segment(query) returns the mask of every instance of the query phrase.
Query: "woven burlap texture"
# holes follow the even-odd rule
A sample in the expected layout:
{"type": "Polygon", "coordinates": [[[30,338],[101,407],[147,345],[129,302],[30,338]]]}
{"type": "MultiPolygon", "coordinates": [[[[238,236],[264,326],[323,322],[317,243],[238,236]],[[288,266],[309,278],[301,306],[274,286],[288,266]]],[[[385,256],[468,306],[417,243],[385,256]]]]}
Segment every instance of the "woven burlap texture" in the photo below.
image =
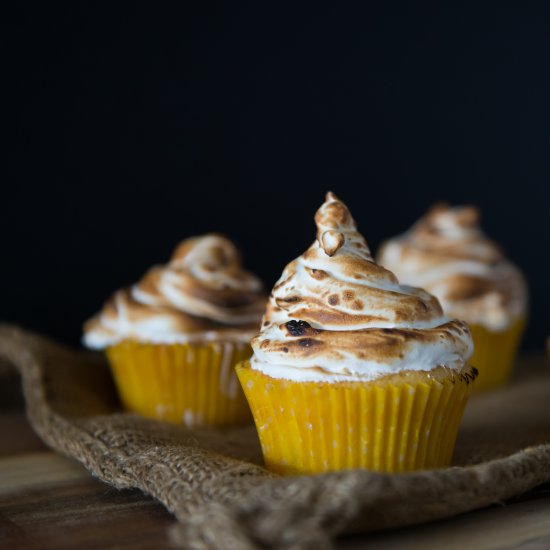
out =
{"type": "Polygon", "coordinates": [[[13,365],[20,372],[28,417],[39,436],[52,448],[81,462],[94,476],[119,488],[138,488],[159,500],[178,519],[170,533],[174,544],[183,548],[256,549],[322,549],[331,547],[331,539],[340,533],[364,532],[408,525],[446,517],[492,504],[520,494],[550,479],[550,376],[538,375],[492,395],[473,398],[469,405],[455,454],[455,467],[400,475],[377,474],[366,471],[352,471],[321,475],[283,478],[271,475],[262,466],[258,441],[253,427],[226,431],[191,430],[117,412],[117,402],[109,370],[100,354],[71,350],[41,337],[10,326],[0,326],[0,360],[13,365]]]}

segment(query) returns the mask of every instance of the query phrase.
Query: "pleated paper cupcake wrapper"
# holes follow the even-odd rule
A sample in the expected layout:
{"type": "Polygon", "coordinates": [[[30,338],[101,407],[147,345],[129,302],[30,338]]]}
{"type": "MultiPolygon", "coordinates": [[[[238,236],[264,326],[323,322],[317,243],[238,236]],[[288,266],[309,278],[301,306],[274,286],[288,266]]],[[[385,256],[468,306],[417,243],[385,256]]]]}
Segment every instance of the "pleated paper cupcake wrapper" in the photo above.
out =
{"type": "Polygon", "coordinates": [[[399,472],[446,466],[450,464],[459,427],[475,371],[472,367],[463,374],[437,380],[428,377],[413,376],[414,380],[396,384],[371,382],[361,383],[331,383],[297,382],[273,378],[250,368],[247,361],[237,366],[237,372],[252,411],[262,447],[266,466],[272,471],[283,474],[315,473],[360,468],[384,472],[399,472]]]}
{"type": "Polygon", "coordinates": [[[480,325],[470,325],[471,332],[474,342],[474,353],[469,362],[479,370],[479,376],[474,387],[475,393],[500,387],[507,383],[511,375],[526,322],[525,317],[520,317],[509,328],[501,332],[493,332],[480,325]]]}
{"type": "Polygon", "coordinates": [[[144,344],[132,341],[126,341],[107,349],[107,354],[122,403],[127,410],[146,416],[175,423],[182,423],[187,427],[210,426],[220,427],[247,423],[252,419],[249,408],[233,368],[237,363],[250,357],[252,351],[248,345],[239,343],[177,344],[144,344]]]}

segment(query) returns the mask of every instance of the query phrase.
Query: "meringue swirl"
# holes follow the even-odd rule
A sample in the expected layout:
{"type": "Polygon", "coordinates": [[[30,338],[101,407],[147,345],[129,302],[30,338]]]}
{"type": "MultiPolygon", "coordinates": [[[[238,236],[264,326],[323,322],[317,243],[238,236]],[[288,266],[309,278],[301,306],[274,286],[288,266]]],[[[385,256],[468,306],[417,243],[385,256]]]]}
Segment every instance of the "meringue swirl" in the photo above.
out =
{"type": "Polygon", "coordinates": [[[210,234],[186,239],[176,248],[168,264],[151,268],[141,280],[130,288],[117,291],[105,305],[100,313],[86,323],[84,329],[84,344],[91,348],[98,349],[113,345],[125,339],[158,343],[221,340],[248,342],[257,329],[265,304],[265,298],[260,280],[242,268],[237,250],[231,241],[222,235],[210,234]]]}
{"type": "Polygon", "coordinates": [[[527,306],[527,286],[524,278],[518,268],[505,258],[499,247],[485,235],[479,226],[479,212],[472,206],[451,207],[445,204],[437,204],[406,233],[383,244],[378,256],[379,263],[395,272],[401,280],[412,285],[421,286],[439,298],[445,312],[450,315],[458,317],[472,324],[480,324],[495,332],[505,330],[520,316],[525,313],[527,306]]]}
{"type": "Polygon", "coordinates": [[[404,370],[431,370],[440,366],[455,369],[461,369],[472,352],[472,342],[468,327],[462,321],[446,319],[437,299],[421,289],[400,285],[395,275],[374,262],[367,244],[346,206],[333,193],[328,193],[325,202],[316,214],[317,239],[304,253],[287,265],[270,296],[260,332],[251,342],[254,352],[251,362],[252,367],[276,378],[329,381],[368,380],[404,370]]]}

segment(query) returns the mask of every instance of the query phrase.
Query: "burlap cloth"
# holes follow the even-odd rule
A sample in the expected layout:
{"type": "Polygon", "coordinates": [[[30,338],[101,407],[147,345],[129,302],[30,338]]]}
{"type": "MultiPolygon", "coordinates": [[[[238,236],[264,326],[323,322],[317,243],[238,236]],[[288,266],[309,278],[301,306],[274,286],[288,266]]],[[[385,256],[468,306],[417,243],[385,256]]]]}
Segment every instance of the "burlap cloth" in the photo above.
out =
{"type": "Polygon", "coordinates": [[[262,468],[259,446],[253,427],[229,431],[191,430],[117,412],[117,401],[108,368],[100,355],[68,349],[36,335],[8,326],[0,326],[0,362],[11,363],[20,372],[29,421],[40,437],[55,450],[77,459],[96,477],[119,488],[138,488],[159,500],[178,519],[170,533],[175,544],[187,548],[251,549],[266,548],[288,549],[329,548],[333,537],[340,533],[365,532],[413,524],[450,516],[505,500],[550,480],[550,371],[528,375],[507,389],[486,396],[474,397],[469,404],[455,453],[454,467],[399,475],[376,474],[365,471],[352,471],[323,475],[286,478],[275,477],[262,468]]]}

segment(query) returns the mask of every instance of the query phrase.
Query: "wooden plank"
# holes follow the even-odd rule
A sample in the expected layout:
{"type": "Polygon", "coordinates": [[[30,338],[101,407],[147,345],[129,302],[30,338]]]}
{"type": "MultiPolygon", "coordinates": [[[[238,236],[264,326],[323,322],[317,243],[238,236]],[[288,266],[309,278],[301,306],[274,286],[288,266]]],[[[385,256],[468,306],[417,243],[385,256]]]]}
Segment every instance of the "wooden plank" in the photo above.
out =
{"type": "Polygon", "coordinates": [[[550,548],[550,489],[539,498],[513,503],[507,506],[499,506],[466,514],[453,518],[425,525],[391,531],[384,533],[373,534],[369,537],[341,539],[339,546],[342,550],[359,550],[368,546],[369,550],[441,550],[461,550],[468,548],[479,550],[503,550],[519,548],[524,549],[528,548],[537,549],[550,548]]]}
{"type": "MultiPolygon", "coordinates": [[[[94,479],[80,466],[60,457],[50,456],[45,452],[26,457],[20,456],[13,460],[21,462],[21,468],[8,462],[9,470],[18,477],[26,472],[31,474],[31,481],[18,488],[3,475],[3,490],[0,494],[0,548],[41,548],[70,549],[115,548],[126,549],[169,548],[167,530],[174,521],[173,517],[159,504],[139,491],[120,491],[94,479]]],[[[0,469],[7,463],[3,459],[0,469]]]]}
{"type": "Polygon", "coordinates": [[[41,451],[48,449],[45,445],[36,435],[30,426],[24,414],[20,411],[0,412],[0,457],[11,456],[25,452],[41,451]]]}
{"type": "Polygon", "coordinates": [[[175,519],[158,502],[138,491],[120,491],[95,479],[78,463],[46,449],[30,428],[24,416],[20,411],[0,414],[0,535],[0,548],[21,549],[80,549],[109,548],[125,549],[170,548],[167,531],[175,519]]]}
{"type": "Polygon", "coordinates": [[[90,479],[90,473],[76,461],[61,456],[49,451],[42,451],[9,457],[0,458],[0,495],[24,491],[38,487],[57,485],[77,480],[90,479]]]}

